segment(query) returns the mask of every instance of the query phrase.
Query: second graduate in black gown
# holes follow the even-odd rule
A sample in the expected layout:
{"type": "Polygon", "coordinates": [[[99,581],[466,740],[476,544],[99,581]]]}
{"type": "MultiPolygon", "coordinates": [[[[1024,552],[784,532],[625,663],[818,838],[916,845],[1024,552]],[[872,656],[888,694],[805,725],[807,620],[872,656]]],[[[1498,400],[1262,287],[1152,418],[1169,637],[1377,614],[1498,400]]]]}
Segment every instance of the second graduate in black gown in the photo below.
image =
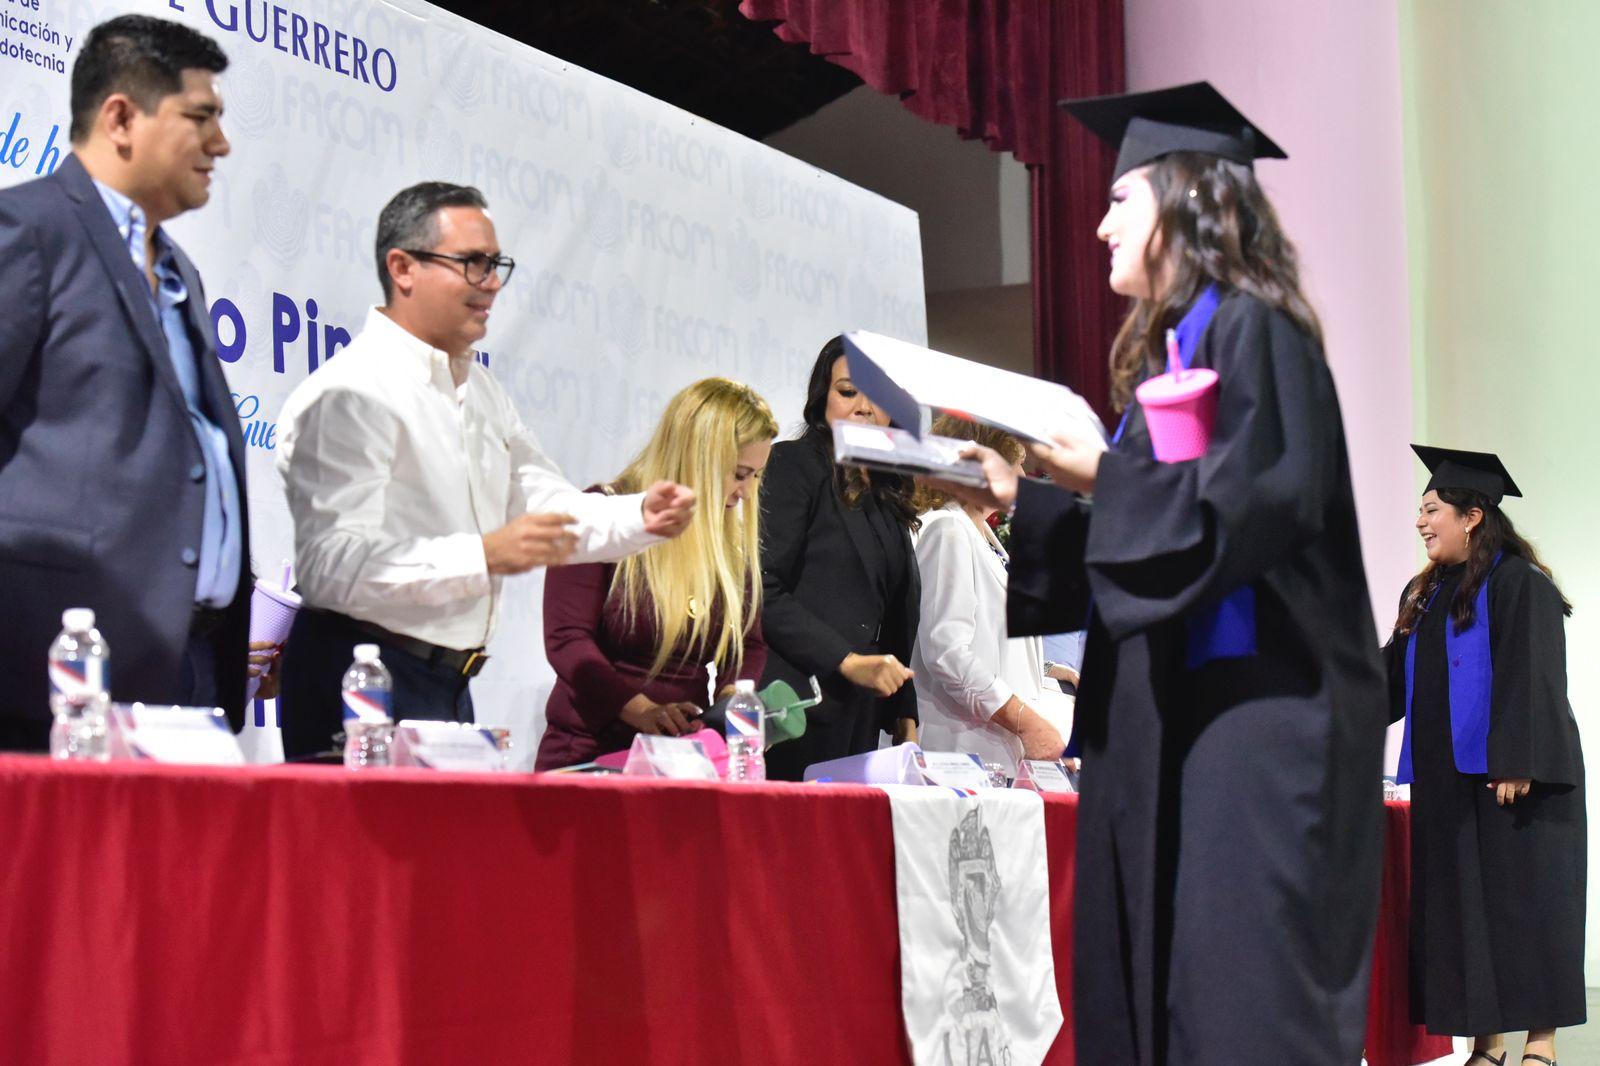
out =
{"type": "MultiPolygon", "coordinates": [[[[1394,719],[1406,718],[1399,780],[1412,783],[1412,1018],[1432,1032],[1482,1038],[1529,1031],[1532,1045],[1586,1018],[1583,966],[1587,835],[1580,741],[1567,696],[1564,618],[1571,610],[1543,565],[1500,507],[1503,496],[1521,494],[1493,454],[1416,447],[1432,472],[1416,522],[1430,561],[1402,595],[1396,631],[1386,650],[1394,719]]],[[[1500,1046],[1480,1039],[1479,1048],[1500,1046]]]]}

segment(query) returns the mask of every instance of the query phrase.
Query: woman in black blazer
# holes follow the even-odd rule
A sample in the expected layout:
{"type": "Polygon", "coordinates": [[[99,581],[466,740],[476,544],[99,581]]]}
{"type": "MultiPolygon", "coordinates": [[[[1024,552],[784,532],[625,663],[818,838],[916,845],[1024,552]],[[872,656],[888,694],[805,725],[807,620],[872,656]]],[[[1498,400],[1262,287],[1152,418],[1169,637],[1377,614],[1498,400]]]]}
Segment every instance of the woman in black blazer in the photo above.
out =
{"type": "Polygon", "coordinates": [[[891,732],[897,741],[916,739],[917,704],[908,667],[919,616],[920,584],[910,534],[916,523],[909,479],[835,466],[830,423],[844,419],[885,425],[886,420],[851,382],[839,338],[824,346],[812,371],[804,413],[806,426],[801,438],[774,445],[761,492],[763,627],[769,654],[763,684],[780,678],[805,693],[814,674],[822,685],[825,700],[810,712],[805,735],[773,747],[766,762],[770,779],[798,780],[809,764],[876,749],[880,730],[891,732]]]}

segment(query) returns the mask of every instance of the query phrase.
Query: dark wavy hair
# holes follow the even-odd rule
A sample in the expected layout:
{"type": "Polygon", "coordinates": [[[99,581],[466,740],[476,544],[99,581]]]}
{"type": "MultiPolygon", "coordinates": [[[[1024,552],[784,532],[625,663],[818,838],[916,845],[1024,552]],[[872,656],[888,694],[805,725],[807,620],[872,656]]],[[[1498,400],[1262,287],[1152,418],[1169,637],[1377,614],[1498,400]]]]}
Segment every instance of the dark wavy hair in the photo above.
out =
{"type": "Polygon", "coordinates": [[[1152,279],[1169,270],[1168,284],[1160,297],[1136,299],[1113,344],[1111,357],[1112,401],[1119,410],[1127,406],[1138,383],[1165,364],[1164,332],[1174,327],[1201,292],[1212,283],[1252,295],[1285,313],[1321,344],[1320,321],[1301,291],[1296,251],[1282,230],[1276,214],[1250,167],[1204,153],[1174,152],[1151,164],[1147,176],[1157,200],[1158,221],[1145,253],[1145,268],[1152,279]]]}
{"type": "MultiPolygon", "coordinates": [[[[1463,515],[1477,507],[1484,517],[1473,533],[1465,572],[1450,607],[1450,615],[1458,634],[1470,627],[1474,622],[1476,595],[1488,577],[1498,552],[1521,557],[1554,581],[1553,573],[1539,558],[1533,546],[1517,532],[1510,518],[1483,494],[1467,489],[1441,488],[1436,490],[1440,500],[1463,515]]],[[[1431,561],[1408,585],[1395,628],[1397,634],[1414,633],[1442,578],[1442,567],[1431,561]]],[[[1557,588],[1565,615],[1571,616],[1573,606],[1557,588]]]]}
{"type": "MultiPolygon", "coordinates": [[[[913,502],[915,484],[911,478],[879,471],[870,475],[860,467],[834,465],[836,490],[848,507],[857,508],[864,496],[870,493],[878,504],[898,523],[911,530],[919,529],[920,523],[913,502]]],[[[825,454],[830,464],[834,463],[831,426],[827,423],[825,415],[834,362],[845,354],[842,339],[836,336],[823,346],[814,364],[809,378],[803,416],[805,424],[800,439],[825,454]]]]}

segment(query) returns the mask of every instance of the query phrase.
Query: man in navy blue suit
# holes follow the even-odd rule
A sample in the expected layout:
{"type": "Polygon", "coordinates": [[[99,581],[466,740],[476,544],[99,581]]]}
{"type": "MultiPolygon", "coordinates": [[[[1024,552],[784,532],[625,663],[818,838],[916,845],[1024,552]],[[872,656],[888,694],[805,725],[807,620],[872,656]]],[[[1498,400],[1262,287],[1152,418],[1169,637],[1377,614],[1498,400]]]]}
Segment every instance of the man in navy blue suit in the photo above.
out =
{"type": "Polygon", "coordinates": [[[71,77],[71,153],[50,176],[0,192],[0,465],[0,749],[44,750],[49,730],[45,653],[66,607],[91,606],[111,650],[110,692],[117,700],[222,706],[235,730],[242,728],[250,587],[243,439],[219,362],[204,292],[192,262],[162,229],[164,222],[207,203],[215,162],[228,151],[216,78],[228,60],[213,40],[179,24],[142,16],[123,16],[99,25],[84,38],[71,77]]]}

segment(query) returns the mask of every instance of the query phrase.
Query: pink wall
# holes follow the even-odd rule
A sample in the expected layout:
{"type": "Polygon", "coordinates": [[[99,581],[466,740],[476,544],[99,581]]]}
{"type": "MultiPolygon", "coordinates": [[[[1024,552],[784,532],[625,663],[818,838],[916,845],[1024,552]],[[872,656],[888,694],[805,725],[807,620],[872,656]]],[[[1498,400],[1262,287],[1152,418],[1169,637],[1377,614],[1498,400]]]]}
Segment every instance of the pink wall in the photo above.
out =
{"type": "Polygon", "coordinates": [[[1402,169],[1401,88],[1396,0],[1292,0],[1125,0],[1129,90],[1139,90],[1203,79],[1211,81],[1289,153],[1290,161],[1264,161],[1256,168],[1299,252],[1310,298],[1323,320],[1331,369],[1338,384],[1353,470],[1366,565],[1377,624],[1386,635],[1402,588],[1417,566],[1416,539],[1410,528],[1418,492],[1409,444],[1413,419],[1402,169]]]}

